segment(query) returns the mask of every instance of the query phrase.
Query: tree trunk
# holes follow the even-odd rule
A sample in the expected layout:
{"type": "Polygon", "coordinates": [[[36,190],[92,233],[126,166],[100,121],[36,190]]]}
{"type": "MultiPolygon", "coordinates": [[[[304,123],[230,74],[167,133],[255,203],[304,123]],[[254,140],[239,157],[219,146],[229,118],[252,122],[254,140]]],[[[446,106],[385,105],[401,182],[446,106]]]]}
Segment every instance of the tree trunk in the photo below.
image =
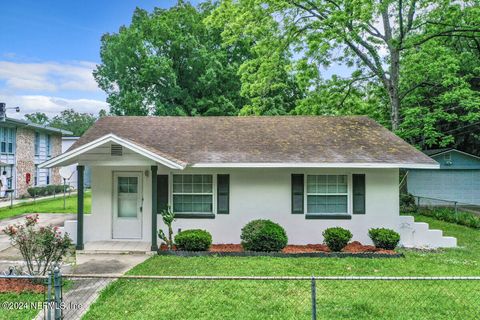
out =
{"type": "Polygon", "coordinates": [[[397,48],[393,45],[389,45],[390,55],[391,59],[390,64],[390,78],[388,90],[389,97],[390,103],[390,116],[392,131],[395,131],[399,129],[400,121],[400,96],[399,91],[400,63],[400,54],[397,48]]]}

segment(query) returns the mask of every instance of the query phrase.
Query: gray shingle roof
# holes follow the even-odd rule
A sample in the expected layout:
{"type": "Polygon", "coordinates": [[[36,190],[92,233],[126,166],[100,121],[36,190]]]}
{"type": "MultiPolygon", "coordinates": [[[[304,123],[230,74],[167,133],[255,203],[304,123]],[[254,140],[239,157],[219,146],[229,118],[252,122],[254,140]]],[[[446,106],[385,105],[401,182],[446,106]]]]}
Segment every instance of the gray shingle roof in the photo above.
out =
{"type": "Polygon", "coordinates": [[[224,117],[126,117],[105,117],[97,121],[70,149],[71,150],[111,133],[146,147],[151,150],[188,164],[209,163],[351,163],[394,164],[420,164],[433,165],[437,163],[374,121],[364,116],[331,117],[327,116],[224,117]]]}

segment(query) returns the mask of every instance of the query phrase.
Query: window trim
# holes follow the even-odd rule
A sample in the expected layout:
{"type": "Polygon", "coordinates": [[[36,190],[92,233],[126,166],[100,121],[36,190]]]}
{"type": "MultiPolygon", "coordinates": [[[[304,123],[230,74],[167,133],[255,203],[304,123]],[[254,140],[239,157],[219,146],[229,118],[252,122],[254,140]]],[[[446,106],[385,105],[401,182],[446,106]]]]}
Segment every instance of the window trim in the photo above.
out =
{"type": "Polygon", "coordinates": [[[305,215],[305,219],[351,219],[353,210],[353,205],[352,201],[353,197],[352,188],[352,172],[333,172],[330,171],[326,172],[312,172],[304,173],[304,193],[305,215]],[[314,176],[323,175],[333,175],[337,176],[342,175],[346,176],[347,180],[347,193],[341,194],[322,194],[324,193],[314,195],[347,195],[347,213],[308,213],[308,195],[307,191],[308,183],[308,175],[316,175],[314,176]]]}
{"type": "MultiPolygon", "coordinates": [[[[217,174],[211,173],[202,172],[188,173],[182,173],[170,172],[169,177],[169,203],[176,218],[214,218],[217,212],[217,205],[216,207],[217,195],[216,189],[217,187],[217,174]],[[174,194],[173,189],[173,175],[208,175],[212,176],[212,212],[177,212],[173,211],[173,198],[174,194]]],[[[183,193],[181,194],[202,195],[210,195],[210,193],[183,193]]]]}

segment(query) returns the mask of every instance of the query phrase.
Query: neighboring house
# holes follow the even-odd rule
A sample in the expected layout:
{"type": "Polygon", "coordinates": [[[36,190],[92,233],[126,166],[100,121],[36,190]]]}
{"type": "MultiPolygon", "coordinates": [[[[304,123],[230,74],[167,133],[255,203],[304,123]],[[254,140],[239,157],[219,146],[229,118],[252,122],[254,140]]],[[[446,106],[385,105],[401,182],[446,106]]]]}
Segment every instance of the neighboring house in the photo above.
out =
{"type": "MultiPolygon", "coordinates": [[[[416,196],[426,197],[445,200],[454,201],[461,203],[468,204],[480,205],[480,157],[457,150],[449,148],[423,151],[425,153],[440,164],[440,170],[433,170],[412,169],[408,170],[407,181],[407,186],[408,192],[416,196]]],[[[446,203],[440,202],[433,202],[441,205],[446,203]]]]}
{"type": "Polygon", "coordinates": [[[7,172],[9,188],[15,190],[15,196],[20,197],[27,194],[28,187],[61,183],[61,179],[59,175],[59,168],[39,168],[39,164],[53,157],[58,156],[61,152],[61,138],[63,134],[69,134],[69,132],[54,128],[43,126],[26,121],[9,118],[5,118],[5,121],[0,121],[0,162],[0,175],[3,171],[7,172]]]}
{"type": "Polygon", "coordinates": [[[256,219],[270,219],[284,226],[291,244],[319,243],[323,241],[322,232],[326,227],[341,226],[352,231],[354,240],[369,244],[368,230],[373,227],[383,227],[395,229],[401,233],[403,246],[451,247],[456,245],[456,239],[443,236],[440,230],[429,230],[427,223],[414,223],[413,218],[399,215],[399,168],[436,169],[438,164],[371,119],[364,117],[277,116],[273,117],[105,117],[97,121],[67,152],[42,164],[43,169],[79,163],[78,172],[81,179],[84,166],[89,165],[92,171],[92,206],[90,215],[83,215],[83,195],[79,194],[78,221],[67,221],[64,229],[76,240],[78,249],[84,249],[84,242],[121,240],[141,241],[151,244],[151,250],[157,249],[157,228],[165,228],[158,213],[170,206],[177,215],[173,226],[175,231],[196,228],[208,230],[212,234],[214,243],[240,243],[241,228],[250,221],[256,219]]]}
{"type": "MultiPolygon", "coordinates": [[[[73,188],[77,188],[77,174],[76,170],[77,164],[73,164],[69,166],[68,165],[68,170],[64,170],[69,172],[69,174],[67,178],[66,179],[66,184],[73,188]]],[[[80,137],[70,136],[65,136],[63,137],[62,138],[62,153],[67,151],[79,138],[80,137]]],[[[89,167],[85,167],[84,182],[84,186],[86,187],[90,187],[90,171],[89,167]]]]}

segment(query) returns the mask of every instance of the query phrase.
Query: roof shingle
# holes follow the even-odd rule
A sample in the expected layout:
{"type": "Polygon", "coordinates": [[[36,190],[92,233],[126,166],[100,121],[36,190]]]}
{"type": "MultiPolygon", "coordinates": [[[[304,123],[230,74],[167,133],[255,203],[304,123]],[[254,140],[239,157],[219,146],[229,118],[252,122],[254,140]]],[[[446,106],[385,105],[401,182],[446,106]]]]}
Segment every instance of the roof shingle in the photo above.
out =
{"type": "Polygon", "coordinates": [[[436,162],[369,118],[362,116],[333,117],[325,116],[225,117],[152,117],[123,116],[125,117],[105,117],[97,121],[69,150],[72,150],[110,133],[147,147],[151,150],[189,164],[208,163],[358,163],[417,164],[435,165],[436,162]]]}

